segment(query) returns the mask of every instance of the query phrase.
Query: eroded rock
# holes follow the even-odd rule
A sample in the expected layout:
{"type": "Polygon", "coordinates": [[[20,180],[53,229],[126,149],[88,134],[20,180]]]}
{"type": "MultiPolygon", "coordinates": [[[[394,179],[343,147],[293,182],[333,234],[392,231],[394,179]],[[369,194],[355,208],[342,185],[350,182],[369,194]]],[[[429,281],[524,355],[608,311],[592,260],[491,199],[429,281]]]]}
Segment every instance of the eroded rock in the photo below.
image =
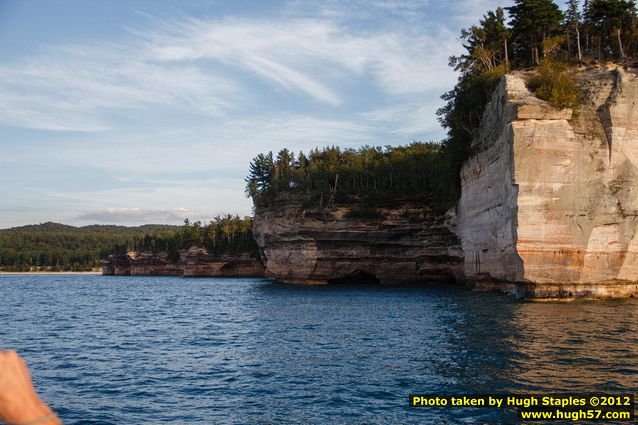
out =
{"type": "Polygon", "coordinates": [[[455,218],[451,212],[447,217],[418,207],[406,205],[379,209],[382,219],[356,219],[347,217],[350,207],[340,206],[322,210],[304,208],[299,204],[287,202],[257,208],[254,219],[254,234],[266,266],[266,276],[280,281],[296,283],[413,283],[462,281],[463,258],[459,240],[453,232],[455,218]]]}
{"type": "Polygon", "coordinates": [[[572,111],[556,109],[525,92],[523,75],[505,76],[486,109],[482,127],[474,145],[477,152],[462,168],[462,193],[458,208],[459,220],[458,230],[465,256],[464,272],[466,279],[479,285],[487,281],[518,283],[516,291],[520,296],[541,297],[594,297],[638,295],[638,241],[636,229],[638,222],[638,199],[636,188],[638,173],[638,82],[635,71],[615,68],[591,70],[578,75],[583,91],[583,104],[571,121],[572,111]]]}
{"type": "Polygon", "coordinates": [[[259,259],[251,256],[247,252],[234,255],[217,255],[209,254],[205,249],[194,246],[189,249],[180,251],[179,258],[171,259],[167,252],[130,252],[125,255],[111,256],[102,262],[103,275],[160,276],[217,277],[255,277],[264,276],[264,268],[259,259]]]}

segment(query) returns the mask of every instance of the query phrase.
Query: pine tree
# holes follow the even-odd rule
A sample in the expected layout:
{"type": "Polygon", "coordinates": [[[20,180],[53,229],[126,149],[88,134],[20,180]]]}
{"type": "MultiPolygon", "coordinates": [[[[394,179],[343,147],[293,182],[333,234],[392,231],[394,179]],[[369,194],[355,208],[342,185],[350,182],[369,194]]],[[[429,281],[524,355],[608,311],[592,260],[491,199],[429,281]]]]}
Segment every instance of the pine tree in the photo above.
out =
{"type": "Polygon", "coordinates": [[[614,51],[619,59],[626,57],[628,53],[626,47],[635,41],[636,35],[637,20],[636,13],[636,3],[632,0],[591,0],[587,6],[586,13],[588,27],[597,44],[596,49],[599,58],[614,57],[614,51]]]}
{"type": "MultiPolygon", "coordinates": [[[[515,52],[519,64],[529,63],[538,65],[540,62],[539,51],[548,38],[556,34],[559,29],[563,14],[555,3],[551,0],[515,0],[515,5],[510,7],[506,8],[511,17],[512,40],[515,48],[515,52]],[[531,53],[531,61],[523,59],[527,56],[526,52],[531,53]]],[[[544,57],[546,52],[543,52],[544,57]]]]}
{"type": "Polygon", "coordinates": [[[480,72],[486,70],[490,70],[502,63],[507,64],[508,60],[507,45],[507,41],[510,35],[505,23],[504,10],[498,7],[495,11],[488,11],[479,22],[479,25],[475,25],[467,29],[461,30],[461,37],[464,41],[464,47],[468,53],[457,57],[450,57],[450,63],[455,69],[464,73],[476,71],[480,72]]]}
{"type": "Polygon", "coordinates": [[[275,173],[275,168],[272,151],[265,155],[261,153],[257,155],[249,165],[249,175],[245,180],[247,184],[245,192],[247,196],[256,197],[258,193],[263,192],[269,189],[275,173]]]}
{"type": "Polygon", "coordinates": [[[571,40],[571,35],[575,34],[576,38],[577,56],[579,61],[581,61],[582,57],[580,37],[580,32],[579,28],[580,24],[579,1],[577,0],[569,0],[567,5],[568,7],[565,20],[568,31],[568,40],[571,40]]]}

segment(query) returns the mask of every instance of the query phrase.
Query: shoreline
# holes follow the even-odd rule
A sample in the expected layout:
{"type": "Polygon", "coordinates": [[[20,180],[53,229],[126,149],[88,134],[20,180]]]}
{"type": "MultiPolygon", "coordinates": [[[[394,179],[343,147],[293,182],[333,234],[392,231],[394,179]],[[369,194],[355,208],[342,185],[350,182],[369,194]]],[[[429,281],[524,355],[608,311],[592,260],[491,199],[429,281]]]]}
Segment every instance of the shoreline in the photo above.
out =
{"type": "Polygon", "coordinates": [[[0,275],[100,275],[103,273],[98,271],[84,272],[60,271],[62,272],[46,271],[40,271],[34,272],[36,271],[24,272],[10,272],[0,271],[0,275]]]}

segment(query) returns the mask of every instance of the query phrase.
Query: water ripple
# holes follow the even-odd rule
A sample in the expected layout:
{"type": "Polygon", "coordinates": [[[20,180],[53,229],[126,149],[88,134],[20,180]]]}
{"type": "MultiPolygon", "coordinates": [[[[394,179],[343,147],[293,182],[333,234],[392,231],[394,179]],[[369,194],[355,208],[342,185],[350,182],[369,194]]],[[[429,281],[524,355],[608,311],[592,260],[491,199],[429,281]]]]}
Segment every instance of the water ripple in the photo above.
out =
{"type": "Polygon", "coordinates": [[[447,287],[324,286],[316,287],[281,285],[258,279],[121,278],[97,276],[0,276],[0,346],[20,351],[32,370],[36,386],[44,399],[53,406],[67,424],[131,424],[136,423],[211,424],[402,424],[513,423],[513,412],[487,409],[408,410],[407,398],[410,393],[432,393],[608,391],[634,391],[638,386],[638,300],[564,303],[526,303],[496,294],[478,294],[447,287]]]}

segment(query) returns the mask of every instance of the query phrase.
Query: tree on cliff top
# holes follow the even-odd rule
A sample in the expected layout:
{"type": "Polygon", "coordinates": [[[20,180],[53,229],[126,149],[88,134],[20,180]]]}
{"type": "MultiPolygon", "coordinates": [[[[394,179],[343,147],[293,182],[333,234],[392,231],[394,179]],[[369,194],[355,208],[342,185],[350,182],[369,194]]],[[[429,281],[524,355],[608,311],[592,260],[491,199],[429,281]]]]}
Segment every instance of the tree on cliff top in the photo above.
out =
{"type": "Polygon", "coordinates": [[[638,31],[634,0],[585,0],[585,18],[580,19],[577,0],[569,0],[566,18],[553,0],[515,0],[513,6],[506,8],[511,19],[508,27],[503,8],[487,12],[477,24],[461,31],[464,53],[450,58],[450,64],[460,75],[454,88],[442,96],[446,104],[437,111],[438,120],[447,131],[447,137],[440,143],[414,143],[405,147],[381,147],[367,146],[357,150],[342,150],[334,146],[311,151],[308,156],[300,152],[297,160],[292,152],[282,150],[275,161],[272,153],[258,155],[251,163],[245,193],[254,199],[255,205],[272,200],[284,193],[295,193],[299,199],[304,196],[319,206],[331,205],[335,199],[350,202],[367,202],[370,207],[375,203],[407,199],[450,207],[460,195],[460,168],[471,152],[471,144],[480,127],[485,108],[499,79],[510,70],[530,66],[537,67],[536,78],[531,78],[528,86],[539,97],[559,107],[576,106],[579,100],[579,89],[572,69],[567,65],[575,58],[580,62],[591,50],[580,51],[580,27],[585,34],[586,48],[594,40],[605,49],[617,48],[620,57],[635,54],[638,47],[638,31]],[[571,48],[574,32],[576,48],[571,48]]]}
{"type": "Polygon", "coordinates": [[[512,39],[516,57],[516,61],[519,66],[528,65],[538,65],[540,62],[539,50],[543,50],[543,57],[545,57],[547,52],[543,48],[544,42],[553,36],[557,35],[561,28],[561,22],[563,18],[563,14],[555,3],[551,0],[516,0],[514,6],[506,8],[510,15],[511,19],[510,23],[512,31],[512,39]]]}
{"type": "Polygon", "coordinates": [[[479,22],[479,24],[461,31],[461,38],[466,51],[463,55],[450,57],[450,66],[460,73],[456,86],[441,97],[447,103],[437,111],[438,120],[447,131],[447,138],[443,141],[444,157],[447,167],[447,172],[453,176],[451,190],[460,193],[460,168],[470,152],[470,144],[480,125],[484,108],[489,100],[495,84],[509,69],[507,46],[508,40],[511,34],[506,25],[503,9],[499,8],[494,11],[488,11],[479,22]]]}
{"type": "Polygon", "coordinates": [[[567,10],[565,14],[565,24],[568,40],[568,49],[571,54],[571,49],[572,39],[575,44],[578,60],[582,61],[582,54],[580,34],[580,23],[579,0],[568,0],[567,6],[567,10]]]}
{"type": "MultiPolygon", "coordinates": [[[[251,196],[256,206],[277,199],[280,194],[295,194],[297,198],[303,200],[308,207],[324,207],[339,203],[363,203],[372,207],[389,202],[400,201],[421,202],[435,208],[447,209],[456,201],[458,194],[455,190],[455,178],[449,171],[443,147],[439,144],[414,142],[408,146],[394,147],[365,146],[358,149],[341,149],[335,146],[312,150],[307,156],[300,152],[297,161],[287,149],[280,151],[273,165],[274,173],[270,174],[270,181],[258,186],[254,183],[265,176],[252,173],[261,170],[256,166],[252,167],[247,182],[247,195],[251,196]]],[[[252,162],[259,163],[263,158],[258,156],[252,162]]]]}
{"type": "Polygon", "coordinates": [[[260,153],[252,160],[249,166],[249,175],[245,180],[247,184],[245,190],[246,196],[254,197],[259,193],[266,191],[270,186],[272,180],[275,174],[275,166],[272,151],[267,154],[260,153]]]}
{"type": "Polygon", "coordinates": [[[585,21],[591,35],[590,54],[599,58],[611,58],[615,57],[620,60],[636,52],[636,43],[638,39],[638,21],[636,13],[636,2],[632,0],[593,0],[588,3],[585,13],[585,21]]]}
{"type": "Polygon", "coordinates": [[[511,35],[505,23],[504,10],[498,7],[495,11],[488,11],[479,22],[479,24],[461,30],[461,36],[466,53],[459,56],[450,57],[450,65],[457,71],[464,73],[490,70],[501,64],[507,64],[508,60],[508,54],[507,41],[511,35]]]}

